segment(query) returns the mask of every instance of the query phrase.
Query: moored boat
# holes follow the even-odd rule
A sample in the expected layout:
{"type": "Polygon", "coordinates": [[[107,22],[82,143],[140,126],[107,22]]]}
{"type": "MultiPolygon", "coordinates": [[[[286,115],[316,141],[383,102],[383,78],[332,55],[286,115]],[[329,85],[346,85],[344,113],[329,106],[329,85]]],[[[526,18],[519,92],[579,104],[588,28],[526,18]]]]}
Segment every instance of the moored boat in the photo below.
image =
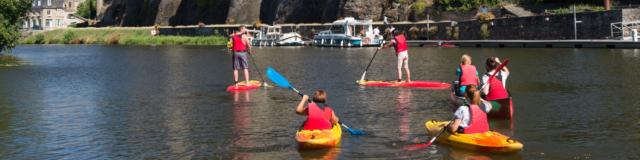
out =
{"type": "Polygon", "coordinates": [[[379,30],[374,29],[372,25],[372,20],[356,20],[352,17],[348,17],[343,19],[339,20],[333,22],[329,30],[322,31],[315,35],[313,41],[314,45],[324,47],[378,47],[384,43],[383,37],[379,34],[379,30]]]}

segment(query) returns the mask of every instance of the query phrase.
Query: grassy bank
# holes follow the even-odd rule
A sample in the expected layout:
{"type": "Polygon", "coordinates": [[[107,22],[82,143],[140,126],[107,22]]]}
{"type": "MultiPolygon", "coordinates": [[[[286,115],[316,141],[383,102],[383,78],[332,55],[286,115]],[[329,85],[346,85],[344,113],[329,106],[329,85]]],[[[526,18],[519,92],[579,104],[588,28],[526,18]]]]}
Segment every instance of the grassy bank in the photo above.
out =
{"type": "Polygon", "coordinates": [[[194,37],[190,36],[152,36],[150,33],[151,28],[70,28],[68,29],[61,29],[34,33],[26,37],[21,38],[19,41],[20,44],[99,44],[122,45],[226,45],[226,39],[221,36],[198,36],[194,37]]]}
{"type": "Polygon", "coordinates": [[[0,67],[7,67],[18,66],[22,64],[22,61],[17,57],[10,54],[0,54],[0,67]]]}

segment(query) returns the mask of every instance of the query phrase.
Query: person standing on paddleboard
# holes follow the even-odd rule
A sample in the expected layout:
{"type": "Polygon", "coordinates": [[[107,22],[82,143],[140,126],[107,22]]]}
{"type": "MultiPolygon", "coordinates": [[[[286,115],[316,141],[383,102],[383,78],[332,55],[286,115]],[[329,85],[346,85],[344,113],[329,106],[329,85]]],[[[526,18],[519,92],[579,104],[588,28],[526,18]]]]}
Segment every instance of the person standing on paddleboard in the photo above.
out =
{"type": "Polygon", "coordinates": [[[468,54],[463,54],[461,58],[461,62],[459,66],[458,66],[456,70],[456,74],[458,78],[458,83],[456,87],[455,94],[458,96],[462,96],[466,91],[467,86],[470,85],[474,85],[478,86],[479,82],[478,73],[476,68],[472,63],[471,55],[470,57],[468,54]]]}
{"type": "Polygon", "coordinates": [[[232,35],[231,39],[232,43],[231,50],[233,52],[232,63],[233,70],[234,82],[235,87],[238,87],[238,70],[242,69],[244,73],[245,83],[246,87],[250,85],[249,80],[248,59],[247,54],[250,54],[251,47],[249,37],[246,32],[247,32],[246,28],[243,24],[237,32],[232,35]]]}
{"type": "Polygon", "coordinates": [[[405,36],[404,35],[401,31],[396,30],[392,28],[388,31],[393,34],[393,39],[387,44],[377,49],[380,50],[392,46],[396,49],[395,50],[397,58],[397,82],[401,82],[402,80],[402,69],[403,67],[405,71],[407,75],[406,83],[407,82],[411,82],[410,74],[409,63],[408,49],[405,36]]]}
{"type": "Polygon", "coordinates": [[[476,85],[468,85],[465,94],[465,96],[469,104],[464,105],[459,107],[454,113],[454,119],[449,126],[449,132],[453,134],[458,133],[472,134],[475,133],[482,133],[486,132],[490,130],[489,125],[487,118],[487,112],[491,111],[492,107],[490,103],[481,99],[480,93],[477,89],[476,85]]]}
{"type": "Polygon", "coordinates": [[[295,109],[296,113],[300,115],[306,115],[307,118],[302,127],[302,129],[307,130],[318,130],[331,129],[333,126],[333,124],[337,124],[339,121],[338,117],[336,116],[331,108],[325,104],[327,97],[326,92],[322,90],[315,91],[312,101],[310,101],[305,108],[305,103],[307,103],[309,99],[309,96],[303,95],[302,99],[295,109]]]}
{"type": "Polygon", "coordinates": [[[482,76],[482,82],[487,86],[482,89],[482,92],[485,96],[486,100],[491,101],[496,100],[505,99],[509,97],[508,91],[506,89],[506,81],[510,73],[506,66],[505,66],[498,72],[494,78],[490,79],[488,78],[496,72],[496,68],[501,65],[501,63],[498,57],[491,57],[486,60],[486,67],[487,73],[482,76]]]}

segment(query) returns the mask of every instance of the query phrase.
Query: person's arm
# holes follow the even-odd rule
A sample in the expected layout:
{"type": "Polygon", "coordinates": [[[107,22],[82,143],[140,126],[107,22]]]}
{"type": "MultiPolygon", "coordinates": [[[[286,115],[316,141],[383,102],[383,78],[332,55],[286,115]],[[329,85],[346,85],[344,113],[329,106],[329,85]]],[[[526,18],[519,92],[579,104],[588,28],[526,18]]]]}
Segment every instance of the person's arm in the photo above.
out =
{"type": "MultiPolygon", "coordinates": [[[[507,67],[505,65],[502,69],[502,71],[507,73],[507,75],[509,71],[507,67]]],[[[495,60],[499,63],[497,64],[500,65],[502,64],[499,58],[498,58],[495,60]]]]}
{"type": "Polygon", "coordinates": [[[390,47],[395,43],[395,40],[391,40],[390,43],[388,43],[377,49],[379,49],[380,50],[385,48],[390,47]]]}
{"type": "Polygon", "coordinates": [[[308,101],[309,97],[310,96],[304,95],[303,95],[302,99],[297,106],[295,111],[296,111],[297,114],[302,115],[307,115],[307,109],[304,107],[306,102],[308,101]]]}
{"type": "Polygon", "coordinates": [[[339,123],[339,119],[335,114],[335,112],[332,112],[332,115],[331,120],[332,124],[337,123],[339,123]]]}
{"type": "Polygon", "coordinates": [[[453,134],[457,133],[457,129],[459,128],[462,121],[461,119],[456,119],[458,118],[455,119],[451,122],[450,123],[448,127],[448,131],[453,134]]]}
{"type": "Polygon", "coordinates": [[[454,120],[450,122],[449,126],[448,127],[449,132],[453,134],[457,132],[457,130],[460,126],[462,122],[462,120],[464,116],[464,109],[467,107],[463,106],[460,106],[454,113],[454,120]]]}
{"type": "Polygon", "coordinates": [[[249,38],[247,35],[243,35],[242,38],[243,43],[246,45],[248,51],[250,51],[252,46],[251,45],[249,38]]]}
{"type": "Polygon", "coordinates": [[[487,95],[489,91],[489,86],[484,86],[487,85],[488,85],[489,82],[488,81],[489,77],[487,75],[483,75],[482,78],[482,82],[481,87],[484,87],[480,89],[482,89],[482,94],[487,95]]]}
{"type": "Polygon", "coordinates": [[[482,109],[487,113],[489,113],[490,112],[492,108],[492,104],[490,102],[483,99],[479,99],[481,100],[481,106],[480,104],[481,109],[482,109]]]}

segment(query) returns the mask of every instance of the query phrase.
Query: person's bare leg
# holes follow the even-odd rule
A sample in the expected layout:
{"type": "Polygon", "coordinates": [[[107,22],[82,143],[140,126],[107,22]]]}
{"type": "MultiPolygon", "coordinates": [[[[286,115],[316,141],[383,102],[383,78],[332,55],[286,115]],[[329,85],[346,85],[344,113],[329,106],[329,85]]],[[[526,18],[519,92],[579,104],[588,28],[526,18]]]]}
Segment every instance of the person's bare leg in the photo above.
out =
{"type": "Polygon", "coordinates": [[[237,81],[238,83],[238,70],[236,69],[235,68],[233,72],[234,80],[234,85],[237,89],[238,86],[237,81]]]}
{"type": "Polygon", "coordinates": [[[398,81],[399,83],[402,79],[402,72],[401,68],[399,68],[397,69],[398,77],[398,81]]]}
{"type": "Polygon", "coordinates": [[[411,77],[410,79],[411,76],[410,71],[408,67],[405,68],[405,69],[407,76],[407,82],[411,82],[411,77]]]}
{"type": "Polygon", "coordinates": [[[247,86],[249,86],[250,85],[249,80],[250,82],[249,75],[249,70],[248,69],[244,69],[244,74],[246,85],[247,86]]]}

